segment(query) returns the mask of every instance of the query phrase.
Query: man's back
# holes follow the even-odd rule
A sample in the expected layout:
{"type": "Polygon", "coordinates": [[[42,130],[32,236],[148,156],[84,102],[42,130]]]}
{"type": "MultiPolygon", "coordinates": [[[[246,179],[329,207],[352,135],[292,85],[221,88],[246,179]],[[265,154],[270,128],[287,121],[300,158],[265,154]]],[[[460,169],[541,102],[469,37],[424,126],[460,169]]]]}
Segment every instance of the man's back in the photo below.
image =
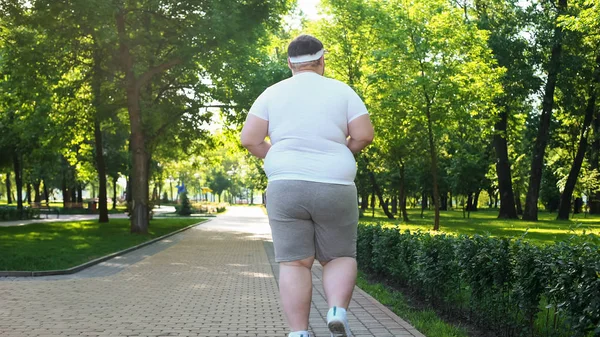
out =
{"type": "Polygon", "coordinates": [[[269,121],[269,134],[272,146],[265,160],[265,169],[270,181],[279,180],[301,180],[340,184],[353,184],[356,171],[355,159],[345,143],[348,136],[348,123],[355,118],[368,112],[356,93],[347,85],[339,81],[327,78],[312,72],[298,73],[291,78],[280,82],[267,89],[257,100],[249,113],[269,121]]]}

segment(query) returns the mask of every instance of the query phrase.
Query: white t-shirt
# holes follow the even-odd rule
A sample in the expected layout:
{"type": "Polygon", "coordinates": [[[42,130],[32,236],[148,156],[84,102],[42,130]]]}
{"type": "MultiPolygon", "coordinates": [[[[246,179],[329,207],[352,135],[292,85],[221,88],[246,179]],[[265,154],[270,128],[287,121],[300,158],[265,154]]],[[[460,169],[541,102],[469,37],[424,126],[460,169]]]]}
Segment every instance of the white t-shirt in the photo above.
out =
{"type": "Polygon", "coordinates": [[[257,99],[251,108],[249,113],[269,122],[268,133],[272,145],[264,161],[264,168],[269,181],[282,180],[298,180],[348,185],[354,184],[356,165],[353,155],[347,146],[348,123],[360,116],[368,113],[363,101],[350,87],[342,82],[321,76],[312,72],[303,72],[267,88],[257,99]]]}

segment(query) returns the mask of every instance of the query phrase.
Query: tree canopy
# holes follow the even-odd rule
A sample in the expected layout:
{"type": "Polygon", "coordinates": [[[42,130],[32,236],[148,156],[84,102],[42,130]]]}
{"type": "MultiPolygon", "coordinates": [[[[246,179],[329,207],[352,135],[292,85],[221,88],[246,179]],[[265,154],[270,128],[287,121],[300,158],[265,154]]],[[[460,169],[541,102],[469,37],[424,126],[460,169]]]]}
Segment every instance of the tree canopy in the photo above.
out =
{"type": "Polygon", "coordinates": [[[193,194],[208,187],[216,194],[234,196],[263,191],[267,184],[259,161],[241,150],[236,136],[254,99],[269,86],[290,76],[286,54],[287,44],[299,33],[308,32],[322,40],[327,50],[325,75],[347,83],[365,100],[377,133],[375,143],[357,157],[358,171],[356,182],[363,212],[369,205],[382,207],[391,219],[399,213],[408,222],[407,205],[435,208],[434,228],[439,229],[439,213],[456,206],[476,212],[478,205],[499,206],[499,217],[537,219],[538,205],[567,219],[571,212],[579,212],[585,199],[591,213],[600,213],[600,114],[597,102],[600,78],[600,9],[596,0],[543,0],[431,1],[321,0],[319,20],[299,18],[293,0],[227,1],[118,0],[110,1],[0,0],[0,171],[5,179],[3,187],[22,209],[24,190],[29,201],[40,202],[49,189],[62,191],[64,205],[81,202],[83,188],[91,186],[98,190],[101,222],[107,220],[109,185],[114,199],[119,178],[126,178],[132,232],[147,232],[150,201],[175,182],[185,182],[193,194]],[[300,29],[290,27],[289,20],[300,20],[300,29]],[[221,132],[213,132],[215,124],[221,124],[221,132]]]}

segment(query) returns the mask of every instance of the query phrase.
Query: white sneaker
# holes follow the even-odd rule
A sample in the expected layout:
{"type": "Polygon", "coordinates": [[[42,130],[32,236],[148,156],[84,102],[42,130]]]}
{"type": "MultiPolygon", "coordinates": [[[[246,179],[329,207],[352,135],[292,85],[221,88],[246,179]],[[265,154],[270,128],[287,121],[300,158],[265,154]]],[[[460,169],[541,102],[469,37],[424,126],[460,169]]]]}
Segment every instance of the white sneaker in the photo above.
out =
{"type": "Polygon", "coordinates": [[[346,313],[346,309],[337,307],[335,306],[328,311],[327,317],[328,327],[331,333],[331,337],[352,337],[348,323],[346,313]]]}
{"type": "Polygon", "coordinates": [[[309,332],[307,331],[295,331],[297,332],[293,332],[289,333],[288,337],[310,337],[309,332]]]}

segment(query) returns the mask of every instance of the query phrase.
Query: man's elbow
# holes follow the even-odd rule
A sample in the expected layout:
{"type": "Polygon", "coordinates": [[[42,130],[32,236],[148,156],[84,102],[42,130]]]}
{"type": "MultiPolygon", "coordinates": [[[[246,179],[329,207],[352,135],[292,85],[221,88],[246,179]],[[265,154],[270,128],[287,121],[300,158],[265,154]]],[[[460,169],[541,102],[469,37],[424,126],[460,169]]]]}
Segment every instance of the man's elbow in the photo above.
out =
{"type": "Polygon", "coordinates": [[[240,141],[242,146],[243,147],[247,149],[249,145],[249,143],[247,139],[244,138],[246,137],[241,137],[240,141]]]}
{"type": "Polygon", "coordinates": [[[244,148],[248,149],[256,144],[250,140],[243,137],[241,139],[241,144],[244,148]]]}
{"type": "Polygon", "coordinates": [[[373,142],[374,138],[374,134],[373,132],[371,133],[365,138],[365,142],[367,142],[367,144],[371,144],[373,142]]]}
{"type": "Polygon", "coordinates": [[[250,132],[244,128],[241,133],[240,141],[242,146],[247,149],[252,146],[255,145],[254,142],[253,138],[250,132]]]}
{"type": "Polygon", "coordinates": [[[249,149],[252,147],[255,147],[259,145],[263,142],[264,142],[264,139],[257,139],[250,137],[243,137],[242,135],[241,140],[241,144],[244,148],[249,149]]]}
{"type": "Polygon", "coordinates": [[[374,138],[374,131],[375,130],[371,129],[370,132],[365,132],[364,134],[360,135],[359,139],[356,139],[363,142],[367,144],[371,144],[373,142],[374,138]]]}

